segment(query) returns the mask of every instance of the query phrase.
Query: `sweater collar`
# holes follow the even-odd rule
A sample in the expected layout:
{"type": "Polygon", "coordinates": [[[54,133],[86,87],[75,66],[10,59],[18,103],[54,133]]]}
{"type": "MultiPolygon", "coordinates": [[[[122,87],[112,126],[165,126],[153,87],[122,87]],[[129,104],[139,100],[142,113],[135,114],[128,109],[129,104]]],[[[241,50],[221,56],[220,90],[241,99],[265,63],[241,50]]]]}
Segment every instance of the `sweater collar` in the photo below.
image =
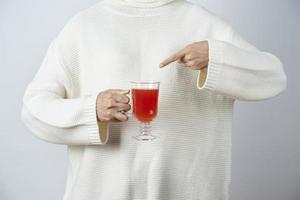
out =
{"type": "Polygon", "coordinates": [[[148,8],[155,7],[159,7],[166,4],[171,2],[175,0],[111,0],[115,3],[122,4],[120,5],[125,5],[133,7],[148,8]]]}
{"type": "Polygon", "coordinates": [[[148,3],[145,3],[146,0],[103,0],[99,2],[99,6],[108,10],[116,14],[122,15],[125,16],[137,17],[154,16],[159,16],[163,14],[167,14],[171,12],[175,13],[178,12],[178,9],[183,7],[184,4],[185,6],[185,0],[148,0],[148,3]],[[141,2],[136,2],[139,1],[143,1],[143,3],[141,2]]]}

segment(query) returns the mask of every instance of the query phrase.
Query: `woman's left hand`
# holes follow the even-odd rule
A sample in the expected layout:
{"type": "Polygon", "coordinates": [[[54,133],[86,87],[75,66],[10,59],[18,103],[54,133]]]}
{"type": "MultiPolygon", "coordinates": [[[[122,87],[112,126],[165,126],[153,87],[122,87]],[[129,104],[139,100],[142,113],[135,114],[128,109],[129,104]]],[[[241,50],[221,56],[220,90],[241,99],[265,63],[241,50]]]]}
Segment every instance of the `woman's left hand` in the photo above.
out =
{"type": "Polygon", "coordinates": [[[185,66],[190,68],[194,70],[199,70],[204,68],[208,66],[209,58],[209,46],[207,41],[201,41],[199,42],[195,42],[191,44],[188,45],[181,50],[171,56],[165,60],[160,63],[159,67],[162,68],[171,63],[175,61],[179,63],[183,63],[184,65],[185,66]]]}

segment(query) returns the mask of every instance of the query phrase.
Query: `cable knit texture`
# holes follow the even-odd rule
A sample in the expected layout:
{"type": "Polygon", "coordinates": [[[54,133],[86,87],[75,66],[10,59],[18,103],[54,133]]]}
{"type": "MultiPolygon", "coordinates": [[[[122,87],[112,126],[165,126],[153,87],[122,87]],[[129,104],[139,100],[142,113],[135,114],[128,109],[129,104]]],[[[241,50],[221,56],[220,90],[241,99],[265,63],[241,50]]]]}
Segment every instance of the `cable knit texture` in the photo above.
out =
{"type": "Polygon", "coordinates": [[[281,62],[273,55],[259,50],[244,40],[225,22],[198,5],[181,0],[139,0],[105,0],[73,17],[53,41],[39,70],[25,91],[22,119],[35,136],[45,141],[68,146],[69,164],[64,200],[228,200],[228,187],[230,182],[231,156],[231,139],[233,106],[236,99],[253,101],[271,98],[284,90],[286,86],[286,77],[281,62]],[[153,121],[153,133],[160,138],[151,142],[138,142],[131,137],[138,134],[138,122],[132,117],[126,122],[97,123],[96,110],[96,99],[99,92],[109,89],[128,89],[130,80],[157,80],[161,82],[158,117],[153,121]],[[208,39],[209,45],[209,64],[207,69],[200,71],[191,70],[175,62],[162,69],[157,66],[162,60],[191,43],[208,39]]]}

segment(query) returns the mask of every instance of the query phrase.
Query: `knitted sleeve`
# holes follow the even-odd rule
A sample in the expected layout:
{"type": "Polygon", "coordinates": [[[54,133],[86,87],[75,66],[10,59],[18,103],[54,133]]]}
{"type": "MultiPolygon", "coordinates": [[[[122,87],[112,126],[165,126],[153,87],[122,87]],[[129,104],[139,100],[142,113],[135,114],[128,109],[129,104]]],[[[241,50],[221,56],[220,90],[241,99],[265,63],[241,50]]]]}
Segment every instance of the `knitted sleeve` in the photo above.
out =
{"type": "Polygon", "coordinates": [[[71,91],[72,85],[69,75],[61,63],[56,51],[56,41],[53,41],[48,50],[45,58],[38,72],[27,88],[23,100],[22,119],[24,123],[31,131],[34,135],[43,140],[53,143],[71,145],[91,145],[106,144],[108,137],[108,123],[100,123],[97,121],[96,110],[96,102],[97,94],[92,94],[75,98],[69,98],[67,94],[71,91]]]}
{"type": "Polygon", "coordinates": [[[260,51],[243,39],[242,39],[240,35],[231,29],[230,30],[230,37],[229,41],[223,41],[212,39],[208,40],[209,44],[209,63],[208,68],[200,71],[198,75],[197,87],[201,90],[206,90],[228,96],[234,99],[249,101],[253,101],[267,99],[277,95],[285,90],[287,79],[282,64],[278,58],[269,53],[260,51]]]}

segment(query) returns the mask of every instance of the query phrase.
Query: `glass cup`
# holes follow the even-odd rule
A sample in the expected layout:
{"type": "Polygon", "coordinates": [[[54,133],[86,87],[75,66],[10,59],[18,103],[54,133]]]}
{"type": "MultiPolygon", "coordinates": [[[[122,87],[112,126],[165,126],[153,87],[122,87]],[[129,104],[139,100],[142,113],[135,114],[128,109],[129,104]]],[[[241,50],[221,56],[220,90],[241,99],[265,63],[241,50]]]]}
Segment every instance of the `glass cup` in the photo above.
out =
{"type": "Polygon", "coordinates": [[[133,137],[139,141],[150,141],[155,139],[158,137],[151,134],[151,122],[156,118],[158,111],[158,104],[159,90],[160,82],[154,81],[131,81],[131,91],[130,95],[131,97],[132,113],[135,118],[140,122],[139,135],[133,137]]]}

